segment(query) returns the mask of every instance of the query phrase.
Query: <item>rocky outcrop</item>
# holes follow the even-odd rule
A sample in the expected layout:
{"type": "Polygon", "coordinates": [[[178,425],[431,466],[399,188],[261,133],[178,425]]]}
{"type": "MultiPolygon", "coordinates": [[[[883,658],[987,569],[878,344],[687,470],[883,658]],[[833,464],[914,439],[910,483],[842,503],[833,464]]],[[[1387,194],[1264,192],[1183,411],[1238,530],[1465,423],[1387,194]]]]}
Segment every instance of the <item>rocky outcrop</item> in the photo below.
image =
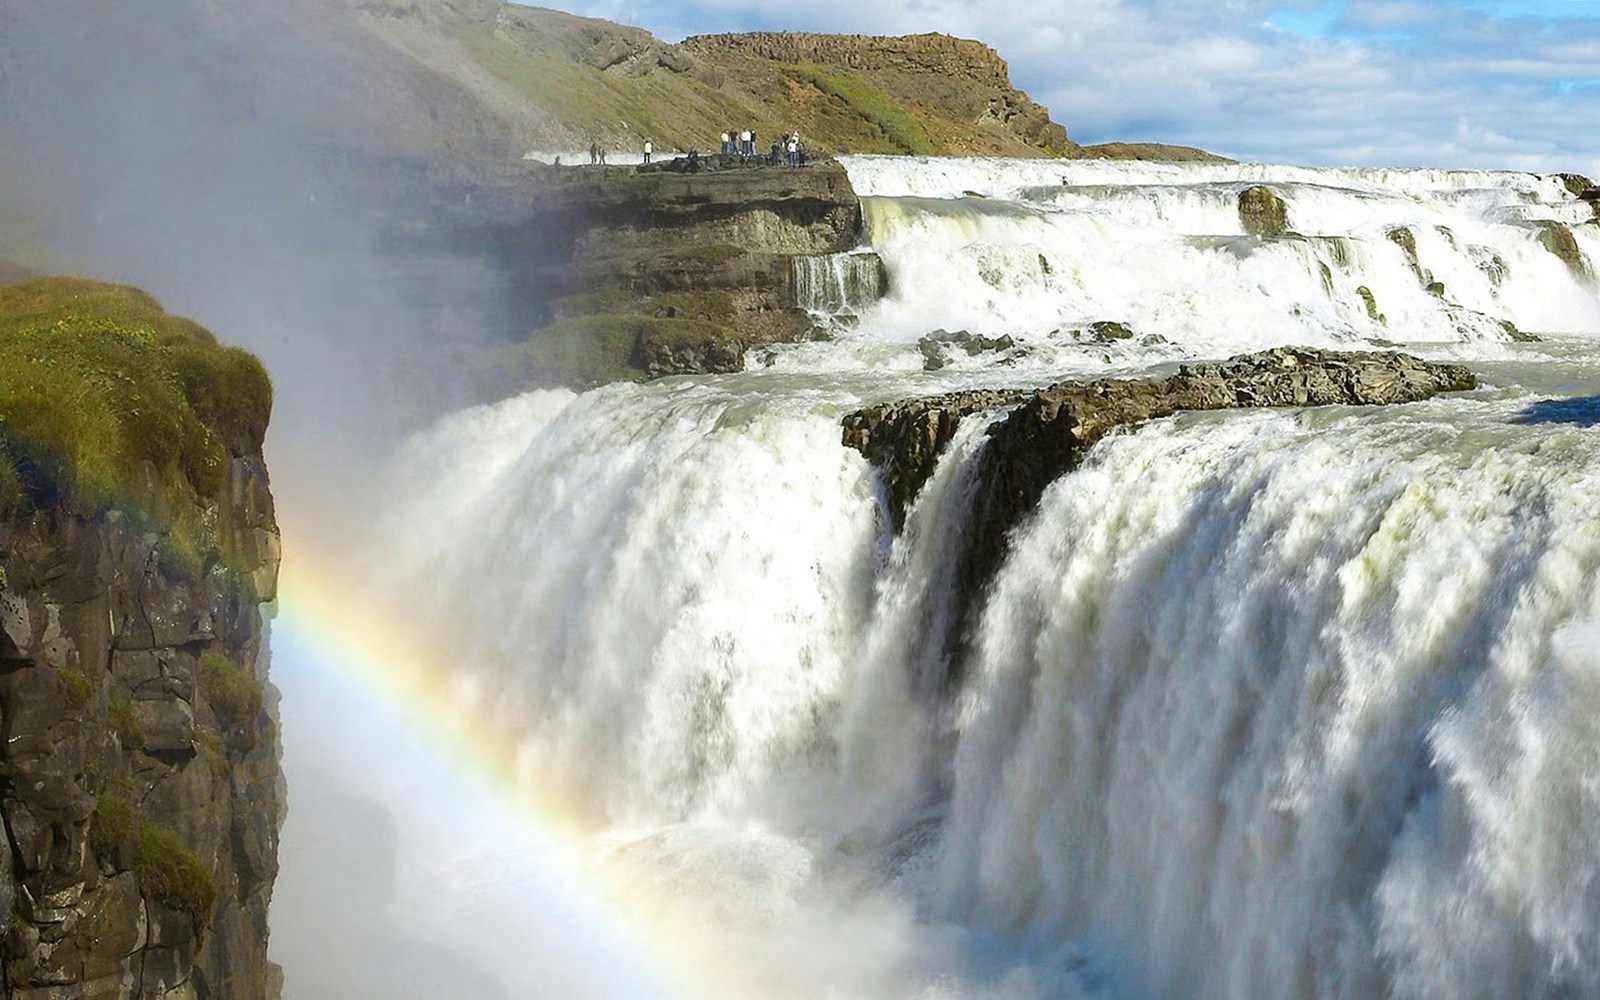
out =
{"type": "Polygon", "coordinates": [[[1249,236],[1280,236],[1289,232],[1287,207],[1283,200],[1269,188],[1260,185],[1247,188],[1238,196],[1238,211],[1242,227],[1249,236]]]}
{"type": "Polygon", "coordinates": [[[953,332],[939,329],[918,339],[918,347],[924,358],[923,369],[930,371],[936,371],[950,365],[958,353],[971,357],[986,353],[1008,351],[1015,347],[1015,341],[1008,335],[988,337],[963,330],[953,332]]]}
{"type": "Polygon", "coordinates": [[[1009,391],[976,391],[872,406],[844,417],[843,443],[860,451],[882,470],[888,489],[889,509],[897,527],[965,415],[1012,406],[1016,408],[992,425],[975,474],[975,492],[957,572],[958,602],[966,610],[953,625],[959,630],[1004,556],[1007,533],[1033,510],[1048,485],[1077,467],[1097,441],[1118,429],[1186,410],[1403,403],[1476,387],[1476,377],[1463,366],[1429,362],[1395,352],[1334,352],[1282,347],[1217,363],[1185,365],[1171,376],[1129,380],[1068,381],[1026,395],[1009,391]]]}
{"type": "Polygon", "coordinates": [[[1571,230],[1565,226],[1554,222],[1541,223],[1538,233],[1538,241],[1547,251],[1559,258],[1576,277],[1584,281],[1592,280],[1593,276],[1583,252],[1571,230]]]}
{"type": "Polygon", "coordinates": [[[909,506],[933,472],[939,457],[967,415],[1012,407],[1031,394],[1028,390],[1010,389],[963,391],[881,404],[853,412],[842,419],[844,444],[862,453],[882,473],[890,516],[896,532],[903,526],[909,506]]]}
{"type": "Polygon", "coordinates": [[[524,290],[543,314],[511,363],[494,365],[495,376],[508,382],[487,388],[504,392],[534,382],[586,385],[618,379],[739,370],[750,346],[799,339],[811,333],[812,320],[798,300],[796,260],[843,252],[857,246],[861,224],[861,207],[843,168],[833,161],[815,161],[799,168],[725,165],[719,157],[707,157],[696,172],[618,168],[545,168],[514,196],[499,198],[495,226],[526,248],[524,290]]]}

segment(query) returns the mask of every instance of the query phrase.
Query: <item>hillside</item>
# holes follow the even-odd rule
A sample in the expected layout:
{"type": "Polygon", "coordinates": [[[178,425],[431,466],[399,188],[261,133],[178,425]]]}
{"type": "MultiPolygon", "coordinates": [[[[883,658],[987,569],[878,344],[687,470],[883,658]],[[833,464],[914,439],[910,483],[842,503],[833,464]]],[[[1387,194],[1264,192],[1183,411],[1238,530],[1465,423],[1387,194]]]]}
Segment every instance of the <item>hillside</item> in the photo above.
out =
{"type": "MultiPolygon", "coordinates": [[[[8,5],[0,8],[0,55],[25,82],[43,52],[82,51],[82,73],[101,66],[128,39],[141,56],[164,66],[176,123],[201,92],[208,103],[233,109],[225,131],[293,130],[308,145],[372,155],[519,154],[528,148],[575,149],[597,139],[613,148],[635,149],[647,134],[662,149],[715,149],[721,129],[747,126],[770,138],[798,127],[813,147],[825,151],[1000,155],[1126,155],[1125,151],[1086,152],[1043,108],[1011,84],[1005,60],[983,43],[931,33],[898,38],[778,33],[704,35],[670,45],[637,28],[499,0],[276,0],[271,4],[218,4],[197,0],[175,0],[155,12],[94,1],[75,11],[8,5]]],[[[50,106],[51,95],[34,84],[11,95],[36,109],[50,106]]]]}
{"type": "Polygon", "coordinates": [[[1048,111],[1011,86],[1004,60],[982,43],[933,34],[896,38],[765,33],[692,37],[677,45],[664,43],[643,30],[549,10],[480,0],[423,4],[408,0],[367,0],[356,7],[364,29],[431,72],[468,93],[532,147],[576,149],[595,138],[613,147],[632,148],[649,135],[663,149],[715,149],[721,129],[749,126],[770,137],[798,128],[819,148],[851,151],[1014,155],[1069,154],[1075,150],[1062,127],[1050,122],[1048,111]]]}
{"type": "Polygon", "coordinates": [[[647,135],[662,149],[716,149],[722,129],[754,128],[759,136],[776,136],[798,128],[816,149],[838,152],[1145,158],[1210,158],[1183,147],[1079,147],[1043,107],[1012,85],[1005,60],[983,43],[933,33],[902,37],[765,32],[695,36],[671,45],[640,29],[551,10],[486,0],[366,0],[358,5],[360,20],[373,35],[473,96],[533,148],[583,148],[593,139],[615,148],[635,149],[647,135]]]}

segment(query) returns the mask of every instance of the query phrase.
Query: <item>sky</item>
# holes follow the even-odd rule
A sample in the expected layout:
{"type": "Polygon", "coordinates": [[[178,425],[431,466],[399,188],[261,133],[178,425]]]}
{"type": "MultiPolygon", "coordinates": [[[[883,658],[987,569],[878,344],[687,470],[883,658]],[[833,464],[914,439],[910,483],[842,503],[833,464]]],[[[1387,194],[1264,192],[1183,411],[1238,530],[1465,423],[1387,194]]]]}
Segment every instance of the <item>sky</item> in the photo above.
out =
{"type": "Polygon", "coordinates": [[[641,26],[673,42],[688,34],[749,30],[801,30],[870,34],[944,33],[984,40],[1009,61],[1013,82],[1046,106],[1076,142],[1155,141],[1198,146],[1239,159],[1317,165],[1501,168],[1600,175],[1600,0],[882,0],[864,5],[856,0],[548,0],[543,5],[641,26]]]}

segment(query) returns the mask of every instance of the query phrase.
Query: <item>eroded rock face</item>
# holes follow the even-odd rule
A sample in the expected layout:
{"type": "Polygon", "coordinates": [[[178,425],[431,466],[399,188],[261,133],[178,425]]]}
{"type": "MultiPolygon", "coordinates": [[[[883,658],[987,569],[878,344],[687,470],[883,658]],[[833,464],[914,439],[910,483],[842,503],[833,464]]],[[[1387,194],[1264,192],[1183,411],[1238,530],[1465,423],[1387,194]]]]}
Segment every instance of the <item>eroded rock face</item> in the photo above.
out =
{"type": "Polygon", "coordinates": [[[896,529],[965,415],[1015,407],[992,425],[976,471],[976,486],[957,577],[959,615],[947,643],[953,650],[971,612],[1004,556],[1008,531],[1033,510],[1048,485],[1077,467],[1096,442],[1115,429],[1187,410],[1403,403],[1476,387],[1476,377],[1464,366],[1430,362],[1395,352],[1336,352],[1297,348],[1281,348],[1208,364],[1183,365],[1171,376],[1129,380],[1068,381],[1034,392],[979,390],[885,404],[854,412],[843,419],[843,441],[883,469],[891,513],[896,529]]]}
{"type": "Polygon", "coordinates": [[[280,546],[261,455],[234,455],[226,493],[200,515],[215,522],[218,554],[207,566],[174,566],[161,536],[142,532],[119,512],[88,519],[57,510],[39,510],[0,525],[0,815],[4,821],[0,895],[9,899],[10,922],[4,940],[4,994],[10,998],[263,998],[271,996],[266,917],[277,866],[279,752],[266,669],[261,603],[274,598],[280,546]]]}
{"type": "Polygon", "coordinates": [[[546,171],[516,226],[539,237],[535,252],[541,263],[531,278],[541,286],[552,320],[599,316],[643,316],[659,321],[648,326],[651,335],[633,344],[632,361],[638,376],[736,371],[742,367],[744,351],[755,345],[796,340],[811,333],[811,317],[798,303],[795,260],[851,250],[860,241],[861,207],[842,166],[827,160],[797,168],[722,166],[720,157],[707,157],[708,168],[698,173],[620,168],[546,171]]]}

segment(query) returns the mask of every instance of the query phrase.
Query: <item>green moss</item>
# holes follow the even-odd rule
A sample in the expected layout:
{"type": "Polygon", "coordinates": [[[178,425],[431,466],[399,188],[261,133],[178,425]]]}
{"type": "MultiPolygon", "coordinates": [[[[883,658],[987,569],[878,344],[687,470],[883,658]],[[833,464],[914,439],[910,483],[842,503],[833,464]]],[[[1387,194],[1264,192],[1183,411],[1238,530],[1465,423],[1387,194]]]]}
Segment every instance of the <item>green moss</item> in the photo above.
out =
{"type": "Polygon", "coordinates": [[[173,831],[156,823],[145,822],[140,826],[135,872],[144,893],[189,915],[198,929],[208,924],[217,891],[214,879],[209,869],[193,851],[183,843],[173,831]]]}
{"type": "Polygon", "coordinates": [[[200,755],[206,762],[214,779],[220,782],[227,780],[231,769],[227,757],[225,740],[220,732],[209,727],[196,727],[196,744],[200,755]]]}
{"type": "Polygon", "coordinates": [[[263,692],[259,681],[250,673],[240,668],[221,653],[207,649],[199,659],[199,675],[201,692],[212,707],[221,721],[241,734],[247,745],[254,746],[256,722],[263,708],[263,692]]]}
{"type": "Polygon", "coordinates": [[[125,751],[141,750],[145,744],[145,737],[140,720],[129,699],[121,694],[112,696],[107,714],[113,730],[125,751]]]}
{"type": "Polygon", "coordinates": [[[60,675],[68,705],[80,708],[88,703],[94,692],[93,686],[89,679],[79,670],[61,670],[60,675]]]}
{"type": "Polygon", "coordinates": [[[97,857],[108,857],[116,850],[134,839],[137,827],[137,819],[132,804],[126,799],[118,795],[106,794],[99,797],[90,823],[89,843],[97,857]]]}
{"type": "Polygon", "coordinates": [[[724,264],[746,253],[745,248],[731,244],[693,245],[670,251],[661,256],[673,261],[716,266],[724,264]]]}
{"type": "Polygon", "coordinates": [[[792,78],[809,83],[818,89],[832,108],[819,108],[819,113],[826,114],[830,110],[859,118],[880,141],[879,148],[862,150],[926,155],[932,155],[939,151],[921,122],[900,102],[881,88],[860,76],[843,69],[812,64],[794,64],[784,68],[792,78]]]}
{"type": "Polygon", "coordinates": [[[180,508],[172,518],[166,531],[158,541],[156,551],[161,569],[175,579],[199,580],[213,560],[219,557],[218,544],[213,530],[193,515],[192,508],[180,508]]]}
{"type": "Polygon", "coordinates": [[[135,289],[72,278],[46,278],[0,288],[0,456],[9,472],[0,472],[0,505],[61,503],[77,513],[93,514],[116,506],[162,529],[158,513],[194,505],[194,498],[215,496],[225,483],[229,451],[259,448],[271,407],[271,386],[258,362],[240,350],[218,347],[213,336],[191,321],[166,314],[153,298],[135,289]]]}

